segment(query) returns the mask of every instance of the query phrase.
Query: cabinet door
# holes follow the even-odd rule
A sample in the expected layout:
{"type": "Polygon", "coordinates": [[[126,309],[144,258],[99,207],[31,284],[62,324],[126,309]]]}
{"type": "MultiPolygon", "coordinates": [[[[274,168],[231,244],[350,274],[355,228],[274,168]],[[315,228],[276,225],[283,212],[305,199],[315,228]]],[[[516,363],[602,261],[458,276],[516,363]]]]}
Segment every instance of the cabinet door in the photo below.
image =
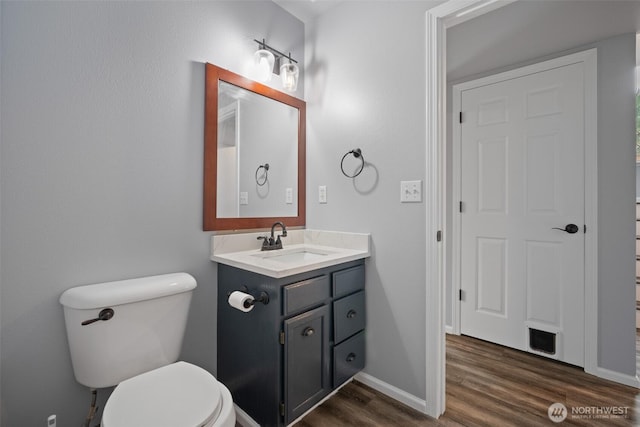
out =
{"type": "Polygon", "coordinates": [[[301,415],[328,394],[331,390],[329,361],[329,309],[326,305],[309,311],[284,321],[285,342],[284,346],[285,424],[288,424],[301,415]]]}

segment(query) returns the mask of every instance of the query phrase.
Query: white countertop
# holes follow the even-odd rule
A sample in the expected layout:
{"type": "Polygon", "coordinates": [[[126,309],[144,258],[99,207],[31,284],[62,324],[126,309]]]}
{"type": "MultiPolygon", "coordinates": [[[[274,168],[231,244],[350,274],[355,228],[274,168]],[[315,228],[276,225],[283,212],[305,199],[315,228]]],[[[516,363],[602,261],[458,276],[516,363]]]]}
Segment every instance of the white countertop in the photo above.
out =
{"type": "Polygon", "coordinates": [[[349,233],[314,230],[290,230],[287,237],[282,237],[283,249],[264,251],[260,250],[262,244],[258,237],[269,233],[250,233],[219,235],[212,236],[211,260],[220,263],[276,278],[280,278],[335,265],[346,262],[370,257],[370,235],[361,233],[349,233]]]}

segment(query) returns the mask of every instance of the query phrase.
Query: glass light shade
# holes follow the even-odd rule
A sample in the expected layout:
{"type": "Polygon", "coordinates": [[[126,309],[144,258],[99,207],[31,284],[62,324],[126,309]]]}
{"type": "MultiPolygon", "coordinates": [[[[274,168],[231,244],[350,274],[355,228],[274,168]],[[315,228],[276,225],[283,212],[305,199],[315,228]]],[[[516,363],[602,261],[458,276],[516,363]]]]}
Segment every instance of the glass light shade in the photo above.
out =
{"type": "Polygon", "coordinates": [[[256,68],[256,79],[263,82],[267,82],[271,80],[275,58],[273,54],[269,51],[264,49],[257,50],[254,55],[254,59],[256,68]]]}
{"type": "Polygon", "coordinates": [[[283,64],[280,69],[280,74],[282,81],[283,89],[287,91],[294,92],[297,88],[299,73],[299,69],[297,65],[292,63],[287,64],[283,64]]]}

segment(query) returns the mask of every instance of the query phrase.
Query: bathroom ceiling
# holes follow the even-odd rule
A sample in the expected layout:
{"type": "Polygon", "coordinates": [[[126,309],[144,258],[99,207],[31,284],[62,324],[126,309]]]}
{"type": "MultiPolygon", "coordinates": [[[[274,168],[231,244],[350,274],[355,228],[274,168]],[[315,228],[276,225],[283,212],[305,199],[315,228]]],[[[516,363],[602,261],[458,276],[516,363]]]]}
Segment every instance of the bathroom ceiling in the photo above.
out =
{"type": "Polygon", "coordinates": [[[338,4],[346,0],[272,0],[277,4],[290,13],[305,23],[309,23],[328,10],[338,4]]]}

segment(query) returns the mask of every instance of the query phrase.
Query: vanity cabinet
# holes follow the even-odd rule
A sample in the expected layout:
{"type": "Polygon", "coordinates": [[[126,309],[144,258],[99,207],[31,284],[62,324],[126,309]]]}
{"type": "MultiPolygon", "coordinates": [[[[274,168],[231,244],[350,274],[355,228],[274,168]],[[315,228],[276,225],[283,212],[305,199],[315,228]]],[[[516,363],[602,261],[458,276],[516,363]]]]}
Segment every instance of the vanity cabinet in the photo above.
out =
{"type": "Polygon", "coordinates": [[[283,278],[274,278],[218,263],[218,322],[217,326],[218,360],[217,378],[230,389],[235,403],[261,426],[286,426],[299,417],[363,368],[365,364],[365,288],[364,260],[357,260],[283,278]],[[229,293],[238,290],[257,296],[262,292],[269,294],[268,304],[257,302],[252,310],[246,313],[231,307],[227,301],[229,293]]]}

